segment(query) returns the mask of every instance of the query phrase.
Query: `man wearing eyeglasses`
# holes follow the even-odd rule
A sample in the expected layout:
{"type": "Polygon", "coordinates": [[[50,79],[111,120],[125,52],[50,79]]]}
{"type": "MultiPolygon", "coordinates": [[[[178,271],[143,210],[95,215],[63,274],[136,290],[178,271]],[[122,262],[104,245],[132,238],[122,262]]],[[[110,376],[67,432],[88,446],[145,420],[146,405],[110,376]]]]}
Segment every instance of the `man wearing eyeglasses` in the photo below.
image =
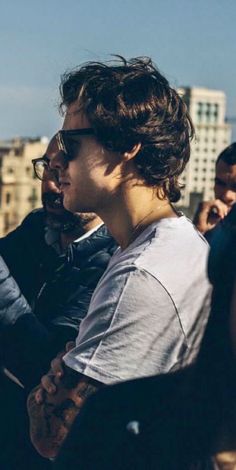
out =
{"type": "MultiPolygon", "coordinates": [[[[82,319],[86,315],[90,298],[113,253],[116,248],[116,244],[99,217],[94,214],[72,213],[63,208],[63,196],[58,184],[57,171],[52,170],[49,165],[50,159],[59,151],[54,137],[50,142],[45,155],[32,161],[36,176],[41,180],[43,209],[33,211],[16,230],[0,241],[0,252],[4,257],[8,267],[4,263],[0,256],[0,333],[1,337],[0,348],[1,363],[7,376],[0,374],[0,386],[3,396],[4,410],[7,414],[9,434],[5,433],[3,446],[5,450],[0,454],[0,467],[19,468],[21,457],[29,459],[29,467],[36,468],[41,463],[29,447],[24,455],[25,430],[26,422],[24,415],[23,391],[9,379],[9,371],[29,390],[39,381],[42,374],[47,371],[52,357],[63,348],[65,343],[75,339],[82,319]],[[33,313],[22,294],[22,290],[33,308],[33,313]],[[18,436],[15,429],[20,429],[18,436]],[[16,285],[16,279],[21,289],[16,285]],[[14,278],[9,274],[14,274],[14,278]]],[[[41,468],[46,468],[44,460],[41,468]]]]}
{"type": "Polygon", "coordinates": [[[34,306],[35,300],[42,285],[53,270],[53,266],[58,263],[58,255],[63,254],[69,244],[100,224],[101,220],[94,214],[74,214],[66,210],[63,206],[63,196],[58,184],[55,172],[49,170],[49,164],[50,158],[54,155],[57,150],[57,145],[55,139],[52,139],[49,144],[45,156],[33,160],[35,174],[41,181],[41,189],[43,209],[37,209],[31,212],[17,229],[10,233],[5,237],[0,239],[0,252],[8,266],[12,274],[18,283],[20,288],[30,305],[34,306]]]}
{"type": "MultiPolygon", "coordinates": [[[[14,258],[8,258],[3,248],[2,254],[12,275],[19,285],[23,294],[22,279],[30,281],[31,277],[39,277],[38,293],[35,288],[33,300],[31,295],[31,302],[35,316],[24,317],[18,304],[14,307],[13,299],[9,300],[12,305],[8,309],[8,285],[7,274],[5,282],[1,282],[1,296],[3,300],[0,309],[0,325],[7,326],[2,334],[1,353],[3,364],[12,370],[17,377],[26,385],[31,386],[41,376],[40,372],[50,358],[64,346],[65,341],[73,340],[76,336],[81,319],[86,315],[91,295],[111,256],[116,248],[116,244],[99,217],[93,213],[72,213],[64,209],[62,192],[58,184],[57,171],[51,169],[49,165],[50,160],[58,151],[58,145],[55,136],[49,144],[47,152],[45,156],[33,160],[35,174],[42,182],[42,199],[44,210],[34,211],[27,217],[27,221],[7,238],[7,248],[14,247],[11,256],[16,255],[17,249],[20,256],[21,267],[19,260],[15,259],[18,271],[14,267],[14,258]],[[15,342],[22,357],[27,355],[30,350],[30,362],[36,365],[29,375],[29,358],[25,367],[25,361],[19,361],[19,356],[14,350],[15,342]],[[36,341],[42,341],[45,334],[44,353],[42,355],[36,341]],[[30,322],[30,332],[26,331],[30,322]],[[39,328],[39,338],[36,337],[39,328]],[[38,321],[42,322],[41,326],[38,321]]],[[[3,266],[3,272],[7,273],[7,268],[3,266]]]]}
{"type": "Polygon", "coordinates": [[[119,57],[113,64],[89,63],[66,76],[61,86],[62,101],[65,111],[63,129],[56,134],[59,151],[50,163],[52,168],[58,172],[65,207],[72,211],[96,212],[104,220],[120,247],[112,258],[93,295],[86,318],[82,321],[75,348],[64,357],[65,373],[62,378],[51,371],[49,376],[43,377],[43,390],[39,386],[29,394],[28,407],[30,416],[32,441],[42,455],[49,457],[55,457],[75,417],[80,410],[87,396],[101,386],[136,378],[167,372],[184,367],[195,360],[208,317],[210,288],[206,274],[208,245],[187,219],[176,211],[172,204],[180,198],[178,177],[182,172],[189,158],[192,126],[186,107],[176,92],[148,58],[135,58],[129,61],[119,57]]]}

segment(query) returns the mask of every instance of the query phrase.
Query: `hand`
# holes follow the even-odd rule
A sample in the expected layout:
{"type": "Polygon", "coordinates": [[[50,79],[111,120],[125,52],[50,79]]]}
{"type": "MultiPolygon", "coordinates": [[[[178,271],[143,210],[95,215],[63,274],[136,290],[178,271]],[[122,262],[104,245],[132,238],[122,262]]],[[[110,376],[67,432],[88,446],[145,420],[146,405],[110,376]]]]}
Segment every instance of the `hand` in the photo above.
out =
{"type": "Polygon", "coordinates": [[[38,405],[44,403],[45,393],[51,395],[55,394],[57,390],[57,386],[59,385],[60,381],[64,374],[64,367],[63,356],[68,352],[75,347],[75,342],[71,341],[66,344],[66,348],[55,357],[51,362],[51,369],[41,379],[40,385],[35,393],[35,400],[38,405]]]}
{"type": "Polygon", "coordinates": [[[228,206],[223,202],[219,199],[209,201],[204,201],[199,204],[196,214],[195,214],[193,222],[199,231],[204,234],[205,232],[214,228],[217,224],[221,220],[228,214],[229,210],[228,206]]]}

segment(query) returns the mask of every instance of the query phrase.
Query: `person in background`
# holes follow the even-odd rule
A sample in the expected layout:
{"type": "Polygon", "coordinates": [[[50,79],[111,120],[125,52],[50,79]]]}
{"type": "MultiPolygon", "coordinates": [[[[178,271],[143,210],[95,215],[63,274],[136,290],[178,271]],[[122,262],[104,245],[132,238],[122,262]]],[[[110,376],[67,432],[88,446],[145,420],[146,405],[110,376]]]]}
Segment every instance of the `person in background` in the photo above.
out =
{"type": "Polygon", "coordinates": [[[120,247],[112,258],[107,269],[93,294],[87,316],[81,323],[75,347],[64,356],[65,374],[60,381],[52,374],[42,379],[48,393],[44,393],[40,386],[32,391],[28,399],[32,441],[39,452],[46,457],[55,457],[75,417],[81,408],[87,396],[102,386],[125,380],[168,372],[182,368],[195,361],[208,318],[211,289],[206,276],[208,245],[187,219],[173,208],[172,203],[177,201],[180,196],[178,177],[182,172],[190,156],[190,140],[192,125],[185,104],[157,69],[149,58],[135,58],[128,61],[120,57],[113,64],[89,63],[66,76],[61,86],[62,100],[65,110],[63,129],[57,133],[59,152],[50,162],[52,169],[58,171],[65,207],[72,211],[96,212],[104,221],[120,247]]]}
{"type": "Polygon", "coordinates": [[[49,168],[49,161],[58,149],[54,137],[50,142],[45,155],[33,161],[36,176],[41,179],[43,208],[30,213],[18,228],[0,241],[0,251],[8,265],[8,267],[0,256],[0,291],[1,295],[0,310],[0,352],[2,371],[0,378],[2,403],[2,416],[6,415],[7,429],[1,441],[2,447],[0,458],[0,468],[23,469],[22,462],[27,461],[30,468],[47,468],[49,464],[44,458],[41,462],[38,455],[31,446],[28,434],[28,427],[25,400],[27,393],[39,380],[42,374],[48,369],[51,359],[64,346],[65,342],[75,339],[82,319],[86,315],[91,295],[99,279],[102,275],[116,247],[116,244],[99,217],[95,213],[85,214],[79,213],[73,214],[64,209],[62,193],[58,185],[57,174],[49,168]],[[15,274],[15,280],[10,274],[15,274]],[[26,299],[31,303],[31,308],[26,299]]]}
{"type": "Polygon", "coordinates": [[[221,225],[217,225],[221,222],[231,209],[236,201],[236,143],[233,143],[223,150],[218,157],[216,163],[215,186],[214,184],[215,199],[210,201],[204,201],[200,203],[197,210],[193,221],[198,230],[205,235],[208,241],[210,242],[212,237],[215,232],[214,230],[217,226],[219,230],[221,225]]]}
{"type": "Polygon", "coordinates": [[[31,213],[19,228],[7,237],[8,254],[10,251],[10,244],[14,244],[14,250],[19,250],[21,258],[30,256],[30,249],[34,255],[29,261],[30,265],[22,261],[22,278],[19,263],[17,277],[12,279],[12,264],[5,265],[1,259],[1,279],[0,290],[2,301],[0,307],[0,331],[1,339],[0,352],[2,364],[14,374],[27,388],[31,388],[46,370],[53,356],[62,349],[65,343],[76,338],[81,320],[86,314],[91,296],[113,253],[116,248],[116,244],[99,217],[95,213],[85,214],[79,213],[73,214],[63,208],[63,197],[57,181],[57,173],[49,169],[49,161],[57,150],[56,141],[54,137],[49,144],[47,155],[33,162],[36,174],[42,178],[42,198],[44,210],[31,213]],[[15,280],[20,285],[22,280],[34,278],[34,267],[36,272],[36,278],[39,271],[45,275],[41,277],[40,290],[33,302],[34,306],[33,311],[29,306],[23,298],[15,280]],[[22,240],[27,241],[26,250],[21,252],[22,240]],[[41,237],[39,241],[39,250],[37,250],[37,236],[41,237]],[[33,232],[39,226],[39,234],[33,232]]]}
{"type": "Polygon", "coordinates": [[[35,176],[41,180],[41,195],[43,208],[33,210],[23,221],[17,228],[4,237],[0,238],[0,253],[9,268],[12,275],[17,282],[21,291],[31,306],[34,306],[38,294],[43,284],[53,270],[54,266],[58,259],[58,256],[64,253],[70,243],[79,238],[91,229],[102,223],[98,216],[94,214],[84,214],[78,213],[72,214],[63,207],[63,196],[58,184],[56,173],[48,170],[48,164],[50,159],[58,149],[54,138],[49,143],[48,147],[44,156],[33,160],[33,164],[35,172],[35,176]]]}

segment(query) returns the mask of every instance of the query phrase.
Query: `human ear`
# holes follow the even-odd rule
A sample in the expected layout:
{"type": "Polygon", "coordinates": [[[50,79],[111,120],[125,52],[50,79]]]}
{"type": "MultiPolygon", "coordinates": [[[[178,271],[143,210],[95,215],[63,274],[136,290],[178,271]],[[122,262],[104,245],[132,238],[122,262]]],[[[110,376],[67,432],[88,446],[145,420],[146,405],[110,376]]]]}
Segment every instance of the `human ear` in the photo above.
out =
{"type": "Polygon", "coordinates": [[[131,150],[127,151],[123,154],[123,159],[126,161],[128,161],[132,159],[137,155],[141,148],[141,143],[138,143],[133,146],[131,150]]]}

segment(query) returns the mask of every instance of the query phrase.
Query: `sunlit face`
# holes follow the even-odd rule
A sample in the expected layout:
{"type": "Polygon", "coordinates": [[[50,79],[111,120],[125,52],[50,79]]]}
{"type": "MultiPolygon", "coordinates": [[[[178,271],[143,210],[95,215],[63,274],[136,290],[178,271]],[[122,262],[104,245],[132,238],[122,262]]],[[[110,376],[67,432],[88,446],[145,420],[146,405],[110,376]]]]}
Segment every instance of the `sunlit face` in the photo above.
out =
{"type": "MultiPolygon", "coordinates": [[[[64,231],[68,232],[77,228],[80,230],[88,223],[95,219],[97,215],[92,213],[88,214],[72,213],[65,209],[63,202],[63,193],[57,180],[53,177],[52,172],[45,170],[43,180],[41,184],[41,189],[42,203],[46,213],[46,217],[47,225],[54,229],[64,232],[64,231]]],[[[58,153],[58,148],[55,136],[50,142],[47,149],[46,154],[50,162],[58,153]]]]}
{"type": "Polygon", "coordinates": [[[220,160],[216,166],[215,187],[214,187],[216,199],[219,199],[225,203],[230,208],[236,201],[236,165],[229,165],[222,160],[220,160]]]}
{"type": "MultiPolygon", "coordinates": [[[[81,135],[71,147],[72,149],[69,157],[61,152],[58,153],[56,157],[52,159],[51,164],[52,168],[57,168],[59,172],[59,179],[64,198],[64,205],[66,209],[75,212],[87,212],[94,211],[99,214],[110,201],[111,197],[115,197],[121,183],[121,170],[120,165],[121,161],[120,154],[106,150],[97,140],[95,136],[91,135],[81,135]]],[[[63,126],[63,130],[68,130],[90,128],[92,127],[86,116],[78,111],[78,103],[76,102],[68,107],[63,126]]]]}

